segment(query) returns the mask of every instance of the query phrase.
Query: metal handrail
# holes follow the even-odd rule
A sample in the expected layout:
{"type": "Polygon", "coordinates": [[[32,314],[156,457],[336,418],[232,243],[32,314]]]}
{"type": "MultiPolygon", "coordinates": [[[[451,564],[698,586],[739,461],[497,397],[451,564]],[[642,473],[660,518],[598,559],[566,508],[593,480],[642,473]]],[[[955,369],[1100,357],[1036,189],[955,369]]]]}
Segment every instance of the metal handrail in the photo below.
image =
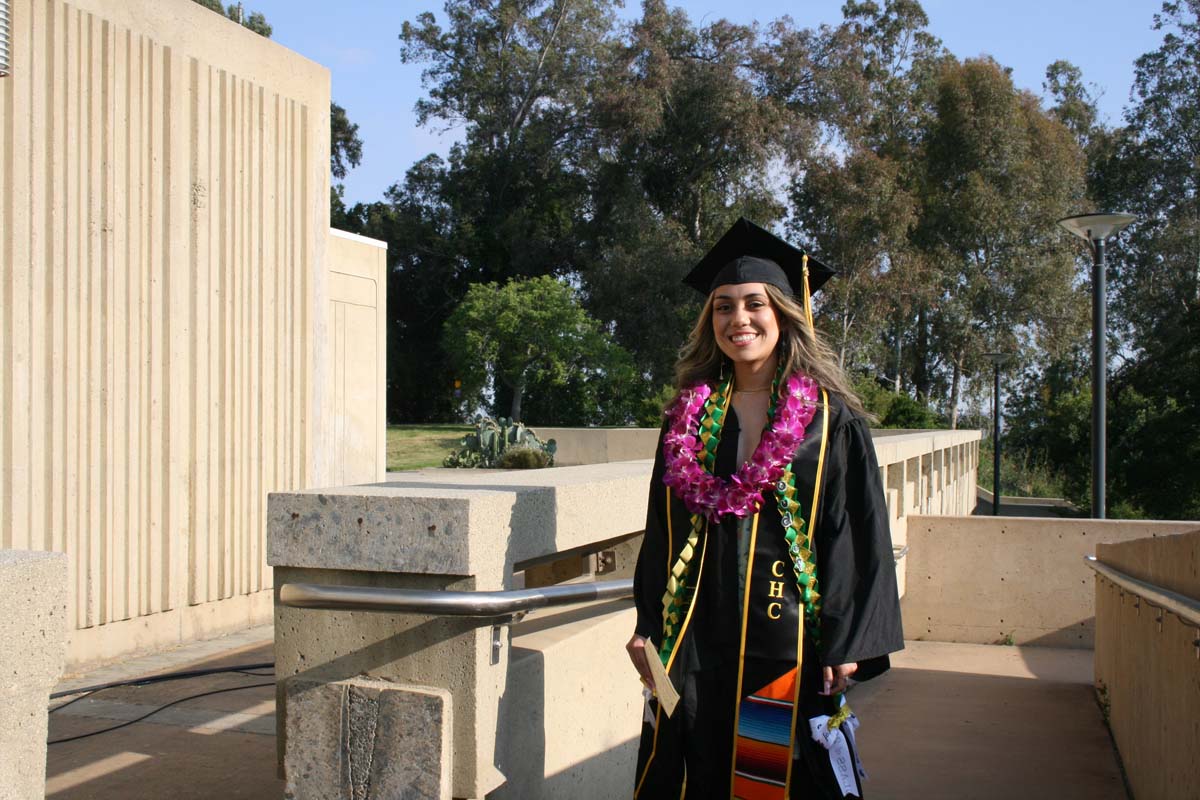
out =
{"type": "Polygon", "coordinates": [[[1173,614],[1190,625],[1200,627],[1200,602],[1188,597],[1138,579],[1098,561],[1096,556],[1084,556],[1085,563],[1099,574],[1114,584],[1140,597],[1149,603],[1173,614]]]}
{"type": "Polygon", "coordinates": [[[426,614],[444,616],[491,618],[523,613],[537,608],[633,597],[633,579],[606,581],[558,585],[518,590],[470,592],[296,583],[282,584],[279,589],[279,603],[290,607],[331,610],[347,610],[426,614]]]}

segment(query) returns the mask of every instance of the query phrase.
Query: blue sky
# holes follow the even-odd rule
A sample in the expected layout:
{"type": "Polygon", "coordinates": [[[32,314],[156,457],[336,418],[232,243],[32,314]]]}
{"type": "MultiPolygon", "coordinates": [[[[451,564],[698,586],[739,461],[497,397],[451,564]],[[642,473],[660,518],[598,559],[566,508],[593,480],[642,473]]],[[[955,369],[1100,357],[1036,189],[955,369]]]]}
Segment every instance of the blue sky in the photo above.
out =
{"type": "MultiPolygon", "coordinates": [[[[273,40],[331,69],[334,100],[346,108],[351,120],[359,124],[364,146],[364,161],[346,179],[347,202],[377,200],[388,186],[401,180],[413,162],[430,152],[445,153],[457,133],[417,128],[411,108],[421,95],[420,66],[400,63],[398,35],[403,22],[426,10],[441,12],[442,0],[344,0],[336,5],[322,0],[242,0],[247,11],[261,11],[274,29],[273,40]]],[[[1157,46],[1162,36],[1151,28],[1158,0],[923,0],[931,30],[960,59],[987,54],[1013,70],[1014,83],[1041,95],[1045,66],[1061,57],[1074,63],[1100,92],[1101,116],[1110,123],[1118,123],[1129,96],[1135,58],[1157,46]]],[[[724,0],[684,0],[671,4],[684,8],[693,22],[707,22],[724,17],[736,22],[767,22],[787,14],[802,28],[840,22],[842,0],[724,0]]],[[[640,0],[626,0],[625,17],[633,18],[640,10],[640,0]]]]}

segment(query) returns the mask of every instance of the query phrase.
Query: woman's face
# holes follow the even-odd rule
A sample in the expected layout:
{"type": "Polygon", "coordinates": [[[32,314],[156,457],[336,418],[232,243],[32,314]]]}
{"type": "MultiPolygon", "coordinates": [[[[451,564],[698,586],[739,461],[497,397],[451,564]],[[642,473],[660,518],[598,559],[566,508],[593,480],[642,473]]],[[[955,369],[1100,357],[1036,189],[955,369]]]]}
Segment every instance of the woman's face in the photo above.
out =
{"type": "Polygon", "coordinates": [[[714,291],[712,320],[714,334],[720,350],[735,363],[757,364],[772,357],[779,341],[780,331],[776,312],[762,283],[743,284],[718,286],[714,291]]]}

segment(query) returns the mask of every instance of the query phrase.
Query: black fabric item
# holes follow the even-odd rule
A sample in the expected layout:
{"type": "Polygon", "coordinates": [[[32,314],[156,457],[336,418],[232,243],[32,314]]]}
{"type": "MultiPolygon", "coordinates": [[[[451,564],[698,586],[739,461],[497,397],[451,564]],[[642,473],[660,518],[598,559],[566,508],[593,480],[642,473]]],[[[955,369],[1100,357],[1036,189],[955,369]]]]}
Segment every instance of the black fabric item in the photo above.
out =
{"type": "Polygon", "coordinates": [[[834,270],[803,250],[792,245],[744,218],[739,218],[682,281],[707,297],[717,286],[748,283],[768,283],[795,297],[802,297],[805,255],[809,274],[809,292],[815,294],[828,279],[836,274],[834,270]]]}
{"type": "MultiPolygon", "coordinates": [[[[857,681],[873,678],[890,668],[888,654],[904,648],[888,518],[876,458],[867,423],[830,395],[828,440],[814,532],[818,580],[823,599],[820,650],[806,637],[795,750],[804,769],[793,768],[793,797],[820,797],[829,759],[807,732],[807,717],[831,712],[830,699],[817,694],[821,687],[820,666],[858,662],[857,681]],[[807,752],[810,744],[820,752],[807,752]]],[[[725,772],[713,796],[728,798],[742,614],[738,593],[737,520],[729,516],[711,528],[695,561],[703,564],[691,621],[679,644],[670,675],[683,696],[680,707],[655,738],[652,725],[644,729],[636,779],[658,788],[639,792],[639,798],[676,797],[687,763],[688,797],[694,797],[695,773],[725,772]],[[648,772],[644,769],[652,749],[656,753],[648,772]]],[[[658,643],[662,635],[662,601],[667,570],[682,548],[691,524],[684,504],[666,493],[661,435],[651,482],[645,535],[635,574],[636,632],[658,643]],[[668,514],[673,536],[668,553],[668,514]]],[[[817,412],[793,463],[803,515],[809,519],[820,443],[821,410],[817,412]]],[[[735,471],[739,426],[731,406],[722,433],[714,472],[726,478],[735,471]]],[[[761,542],[784,534],[773,496],[763,504],[758,531],[761,542]]],[[[772,653],[767,648],[753,655],[794,663],[795,651],[772,653]]],[[[792,612],[798,608],[795,581],[788,582],[792,612]]],[[[743,685],[743,694],[757,688],[743,685]]]]}

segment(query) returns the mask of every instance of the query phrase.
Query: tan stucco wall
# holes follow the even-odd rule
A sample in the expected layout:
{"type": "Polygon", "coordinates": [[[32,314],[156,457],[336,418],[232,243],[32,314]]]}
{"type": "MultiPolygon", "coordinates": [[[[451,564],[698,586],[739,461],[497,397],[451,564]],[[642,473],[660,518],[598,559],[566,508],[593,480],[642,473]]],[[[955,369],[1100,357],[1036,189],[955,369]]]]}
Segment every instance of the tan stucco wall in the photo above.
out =
{"type": "Polygon", "coordinates": [[[980,643],[1032,644],[1061,647],[1094,647],[1095,609],[1091,570],[1085,565],[1084,556],[1094,554],[1101,543],[1123,542],[1195,529],[1197,522],[1074,519],[912,516],[908,521],[907,590],[901,600],[906,639],[980,643]]]}
{"type": "Polygon", "coordinates": [[[63,551],[69,558],[69,667],[266,620],[270,609],[270,572],[264,560],[266,492],[303,488],[329,475],[318,444],[329,423],[329,358],[325,268],[328,217],[329,71],[187,0],[15,0],[12,73],[0,87],[0,546],[63,551]]]}
{"type": "MultiPolygon", "coordinates": [[[[1194,796],[1200,786],[1200,643],[1200,630],[1123,592],[1114,584],[1099,578],[1095,582],[1096,624],[1095,670],[1102,703],[1108,703],[1110,727],[1134,796],[1140,800],[1165,800],[1194,796]]],[[[1097,546],[1097,560],[1129,575],[1200,602],[1200,522],[1192,522],[1192,532],[1097,546]]]]}
{"type": "Polygon", "coordinates": [[[332,352],[328,374],[331,411],[322,448],[330,453],[327,484],[341,486],[385,480],[386,467],[386,287],[387,263],[387,243],[332,229],[328,247],[330,324],[332,352]]]}

